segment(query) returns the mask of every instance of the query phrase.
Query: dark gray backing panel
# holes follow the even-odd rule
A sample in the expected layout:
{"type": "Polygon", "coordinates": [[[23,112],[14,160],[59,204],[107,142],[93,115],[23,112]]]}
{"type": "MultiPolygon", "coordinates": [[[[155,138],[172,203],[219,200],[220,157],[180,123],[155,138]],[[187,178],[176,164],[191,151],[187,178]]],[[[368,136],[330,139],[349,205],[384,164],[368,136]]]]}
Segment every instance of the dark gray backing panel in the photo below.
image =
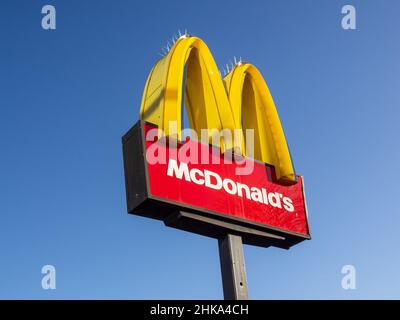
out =
{"type": "Polygon", "coordinates": [[[202,235],[219,239],[225,237],[227,233],[243,237],[243,243],[253,245],[264,247],[274,246],[286,249],[308,238],[266,226],[246,221],[233,218],[226,215],[215,213],[205,210],[197,209],[183,203],[167,203],[164,199],[159,199],[149,194],[149,190],[147,174],[145,150],[144,145],[145,141],[143,129],[143,122],[139,121],[122,137],[126,189],[127,207],[128,213],[164,221],[165,225],[171,227],[202,235]]]}

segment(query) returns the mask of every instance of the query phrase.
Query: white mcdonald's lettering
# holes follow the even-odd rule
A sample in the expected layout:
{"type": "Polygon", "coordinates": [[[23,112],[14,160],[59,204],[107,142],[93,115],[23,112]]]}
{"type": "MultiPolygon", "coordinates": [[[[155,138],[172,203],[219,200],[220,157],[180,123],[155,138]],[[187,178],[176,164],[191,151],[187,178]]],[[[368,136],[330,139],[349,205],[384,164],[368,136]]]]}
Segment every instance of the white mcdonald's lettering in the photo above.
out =
{"type": "Polygon", "coordinates": [[[200,185],[204,185],[206,187],[217,190],[223,190],[231,195],[236,195],[241,197],[245,196],[247,199],[278,208],[286,210],[288,212],[294,212],[294,207],[292,199],[277,192],[269,192],[264,188],[260,188],[252,186],[248,186],[247,184],[236,182],[228,178],[223,179],[219,174],[209,170],[201,170],[197,168],[189,168],[187,163],[181,162],[178,165],[177,161],[173,159],[169,159],[167,173],[168,176],[173,177],[200,185]]]}

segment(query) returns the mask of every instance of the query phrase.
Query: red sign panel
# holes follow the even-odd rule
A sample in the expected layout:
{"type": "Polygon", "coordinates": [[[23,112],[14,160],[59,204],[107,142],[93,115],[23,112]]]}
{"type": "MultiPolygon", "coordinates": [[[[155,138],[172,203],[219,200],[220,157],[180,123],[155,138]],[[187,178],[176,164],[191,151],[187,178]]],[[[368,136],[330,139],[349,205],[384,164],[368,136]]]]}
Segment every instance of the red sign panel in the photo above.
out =
{"type": "MultiPolygon", "coordinates": [[[[225,163],[224,157],[217,148],[193,140],[189,140],[173,148],[164,141],[146,141],[146,161],[149,190],[152,197],[166,202],[182,204],[196,209],[225,215],[237,219],[242,219],[271,228],[306,236],[309,236],[306,207],[303,189],[302,177],[298,176],[297,184],[287,186],[275,183],[273,178],[275,169],[267,165],[244,157],[240,162],[225,163]],[[249,174],[238,175],[239,168],[250,168],[249,174]],[[199,161],[193,161],[194,157],[199,161]]],[[[144,128],[145,134],[154,127],[145,123],[144,128]]]]}

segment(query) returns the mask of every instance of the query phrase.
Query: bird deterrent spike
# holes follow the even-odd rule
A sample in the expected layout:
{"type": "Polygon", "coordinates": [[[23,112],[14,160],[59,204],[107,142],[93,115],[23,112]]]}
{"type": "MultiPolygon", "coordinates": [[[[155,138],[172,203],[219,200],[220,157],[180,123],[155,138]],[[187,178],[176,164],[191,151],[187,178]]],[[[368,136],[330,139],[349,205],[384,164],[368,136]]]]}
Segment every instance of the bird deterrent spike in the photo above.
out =
{"type": "Polygon", "coordinates": [[[186,29],[185,29],[183,33],[179,30],[179,38],[185,38],[189,36],[186,29]]]}

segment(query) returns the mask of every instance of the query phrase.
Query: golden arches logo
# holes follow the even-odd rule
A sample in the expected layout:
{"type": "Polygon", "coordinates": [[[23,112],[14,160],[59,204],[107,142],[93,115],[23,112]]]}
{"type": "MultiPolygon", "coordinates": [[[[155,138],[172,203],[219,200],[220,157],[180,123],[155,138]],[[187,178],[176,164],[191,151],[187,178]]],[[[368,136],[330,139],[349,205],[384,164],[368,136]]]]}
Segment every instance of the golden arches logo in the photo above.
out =
{"type": "MultiPolygon", "coordinates": [[[[254,129],[254,159],[274,165],[277,179],[282,183],[293,183],[297,180],[287,143],[275,105],[265,80],[255,66],[247,63],[237,64],[222,80],[216,64],[208,47],[200,38],[189,36],[178,39],[167,55],[158,61],[151,70],[147,80],[143,95],[140,114],[141,120],[147,121],[158,126],[166,136],[174,136],[180,139],[180,135],[182,108],[182,97],[184,100],[190,126],[194,130],[199,134],[201,129],[234,130],[238,129],[242,132],[247,129],[254,129]],[[177,126],[170,128],[169,121],[176,121],[177,126]]],[[[245,138],[240,140],[229,142],[224,146],[225,150],[231,149],[238,150],[245,156],[246,144],[245,138]]]]}

